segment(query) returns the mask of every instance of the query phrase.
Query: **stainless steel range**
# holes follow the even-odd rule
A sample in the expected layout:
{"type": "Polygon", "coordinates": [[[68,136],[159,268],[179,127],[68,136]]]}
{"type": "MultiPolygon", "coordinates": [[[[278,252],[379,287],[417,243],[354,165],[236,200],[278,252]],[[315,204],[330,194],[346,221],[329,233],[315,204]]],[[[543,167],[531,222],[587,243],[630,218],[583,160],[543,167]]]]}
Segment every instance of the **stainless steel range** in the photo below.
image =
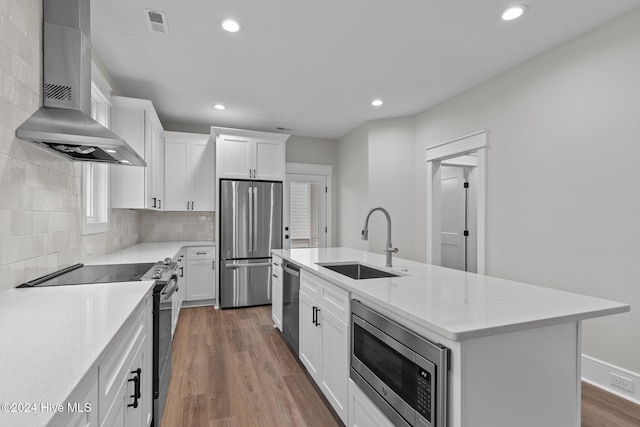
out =
{"type": "Polygon", "coordinates": [[[177,264],[169,258],[153,263],[91,265],[77,264],[20,285],[19,288],[30,288],[56,286],[85,285],[150,280],[155,280],[153,292],[153,361],[152,365],[153,375],[153,426],[158,427],[161,422],[171,370],[172,314],[172,296],[178,289],[177,272],[177,264]]]}

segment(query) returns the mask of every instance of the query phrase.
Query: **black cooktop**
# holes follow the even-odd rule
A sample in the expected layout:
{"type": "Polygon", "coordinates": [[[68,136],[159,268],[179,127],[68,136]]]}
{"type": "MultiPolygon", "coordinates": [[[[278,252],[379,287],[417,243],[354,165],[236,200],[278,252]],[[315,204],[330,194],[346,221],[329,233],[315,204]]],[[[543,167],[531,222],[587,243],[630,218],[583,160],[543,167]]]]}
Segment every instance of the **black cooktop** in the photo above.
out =
{"type": "Polygon", "coordinates": [[[19,288],[28,287],[57,286],[62,285],[94,284],[101,283],[139,281],[156,263],[136,263],[134,264],[118,264],[96,265],[88,265],[78,264],[20,285],[19,288]]]}

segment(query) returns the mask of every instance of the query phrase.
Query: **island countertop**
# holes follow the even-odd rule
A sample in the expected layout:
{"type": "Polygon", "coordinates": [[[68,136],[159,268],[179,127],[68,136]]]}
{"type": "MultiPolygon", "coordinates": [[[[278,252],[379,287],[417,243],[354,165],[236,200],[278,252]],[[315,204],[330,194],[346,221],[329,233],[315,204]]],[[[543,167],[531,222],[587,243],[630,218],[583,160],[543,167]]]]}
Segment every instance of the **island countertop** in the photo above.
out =
{"type": "Polygon", "coordinates": [[[513,281],[426,264],[394,257],[392,268],[384,268],[386,256],[350,248],[338,247],[282,250],[272,250],[274,255],[282,257],[352,293],[352,298],[360,298],[374,303],[412,322],[452,340],[457,341],[610,315],[630,311],[628,304],[513,281]],[[358,262],[398,274],[399,277],[360,280],[352,279],[321,266],[317,263],[343,262],[358,262]]]}

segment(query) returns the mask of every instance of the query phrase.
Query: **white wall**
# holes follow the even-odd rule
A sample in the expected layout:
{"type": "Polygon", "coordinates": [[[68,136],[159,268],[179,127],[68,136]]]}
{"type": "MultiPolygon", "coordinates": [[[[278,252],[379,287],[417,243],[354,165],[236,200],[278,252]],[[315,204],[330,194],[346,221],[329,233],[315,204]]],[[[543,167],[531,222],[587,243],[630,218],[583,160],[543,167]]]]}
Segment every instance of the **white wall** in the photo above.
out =
{"type": "MultiPolygon", "coordinates": [[[[640,151],[640,10],[636,10],[607,25],[560,46],[414,117],[415,137],[412,149],[413,198],[384,199],[387,188],[400,188],[406,184],[406,175],[388,174],[389,182],[377,182],[389,169],[383,158],[393,153],[383,149],[383,140],[410,138],[400,119],[367,123],[339,140],[340,168],[339,221],[340,245],[362,247],[359,237],[364,207],[376,199],[391,204],[396,212],[413,211],[405,223],[412,223],[415,236],[412,254],[402,251],[402,256],[425,261],[426,211],[426,177],[425,148],[482,129],[489,129],[487,240],[487,274],[629,303],[633,306],[630,313],[585,321],[583,348],[585,354],[634,372],[640,372],[640,342],[637,331],[640,320],[640,289],[636,265],[640,259],[640,175],[637,171],[640,151]]],[[[396,166],[407,158],[389,160],[396,166]]]]}
{"type": "MultiPolygon", "coordinates": [[[[614,22],[544,54],[510,71],[417,116],[416,121],[417,150],[483,128],[489,130],[487,241],[487,274],[630,303],[633,307],[631,313],[584,322],[583,353],[640,373],[640,342],[637,331],[640,320],[640,289],[636,265],[640,257],[640,247],[637,243],[640,233],[640,177],[637,172],[640,150],[640,9],[614,22]]],[[[419,194],[426,190],[424,174],[419,174],[415,183],[419,194]]],[[[423,205],[416,212],[417,222],[425,222],[423,205]]]]}
{"type": "Polygon", "coordinates": [[[368,157],[369,153],[368,146],[368,123],[342,137],[338,142],[338,158],[336,175],[338,191],[338,202],[336,208],[338,216],[337,227],[337,246],[344,246],[367,250],[369,245],[360,239],[363,220],[369,205],[369,174],[368,157]]]}
{"type": "MultiPolygon", "coordinates": [[[[413,250],[416,236],[414,230],[406,225],[413,223],[414,213],[414,176],[413,149],[415,137],[415,122],[413,117],[407,118],[397,118],[373,121],[369,123],[368,151],[369,167],[369,204],[360,208],[362,222],[369,207],[380,206],[388,210],[392,220],[392,240],[393,246],[399,249],[397,256],[410,259],[415,259],[413,250]]],[[[372,214],[369,225],[369,250],[378,253],[382,253],[386,245],[386,219],[382,213],[378,212],[372,214]]]]}

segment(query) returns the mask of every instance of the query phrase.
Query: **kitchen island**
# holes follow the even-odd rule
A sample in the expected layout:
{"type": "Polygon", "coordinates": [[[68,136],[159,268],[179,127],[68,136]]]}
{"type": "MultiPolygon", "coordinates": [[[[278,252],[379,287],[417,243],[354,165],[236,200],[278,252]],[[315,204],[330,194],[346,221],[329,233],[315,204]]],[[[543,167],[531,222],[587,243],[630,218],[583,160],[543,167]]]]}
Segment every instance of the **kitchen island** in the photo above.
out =
{"type": "MultiPolygon", "coordinates": [[[[320,280],[412,331],[451,349],[447,419],[450,427],[503,426],[580,426],[581,322],[586,319],[629,311],[630,307],[626,304],[485,276],[394,258],[394,268],[385,268],[385,256],[348,248],[276,250],[273,254],[300,266],[303,279],[320,280]],[[357,262],[397,274],[398,277],[356,280],[328,269],[318,264],[357,262]]],[[[350,390],[348,402],[343,403],[349,413],[348,425],[353,424],[353,394],[350,390]]]]}

